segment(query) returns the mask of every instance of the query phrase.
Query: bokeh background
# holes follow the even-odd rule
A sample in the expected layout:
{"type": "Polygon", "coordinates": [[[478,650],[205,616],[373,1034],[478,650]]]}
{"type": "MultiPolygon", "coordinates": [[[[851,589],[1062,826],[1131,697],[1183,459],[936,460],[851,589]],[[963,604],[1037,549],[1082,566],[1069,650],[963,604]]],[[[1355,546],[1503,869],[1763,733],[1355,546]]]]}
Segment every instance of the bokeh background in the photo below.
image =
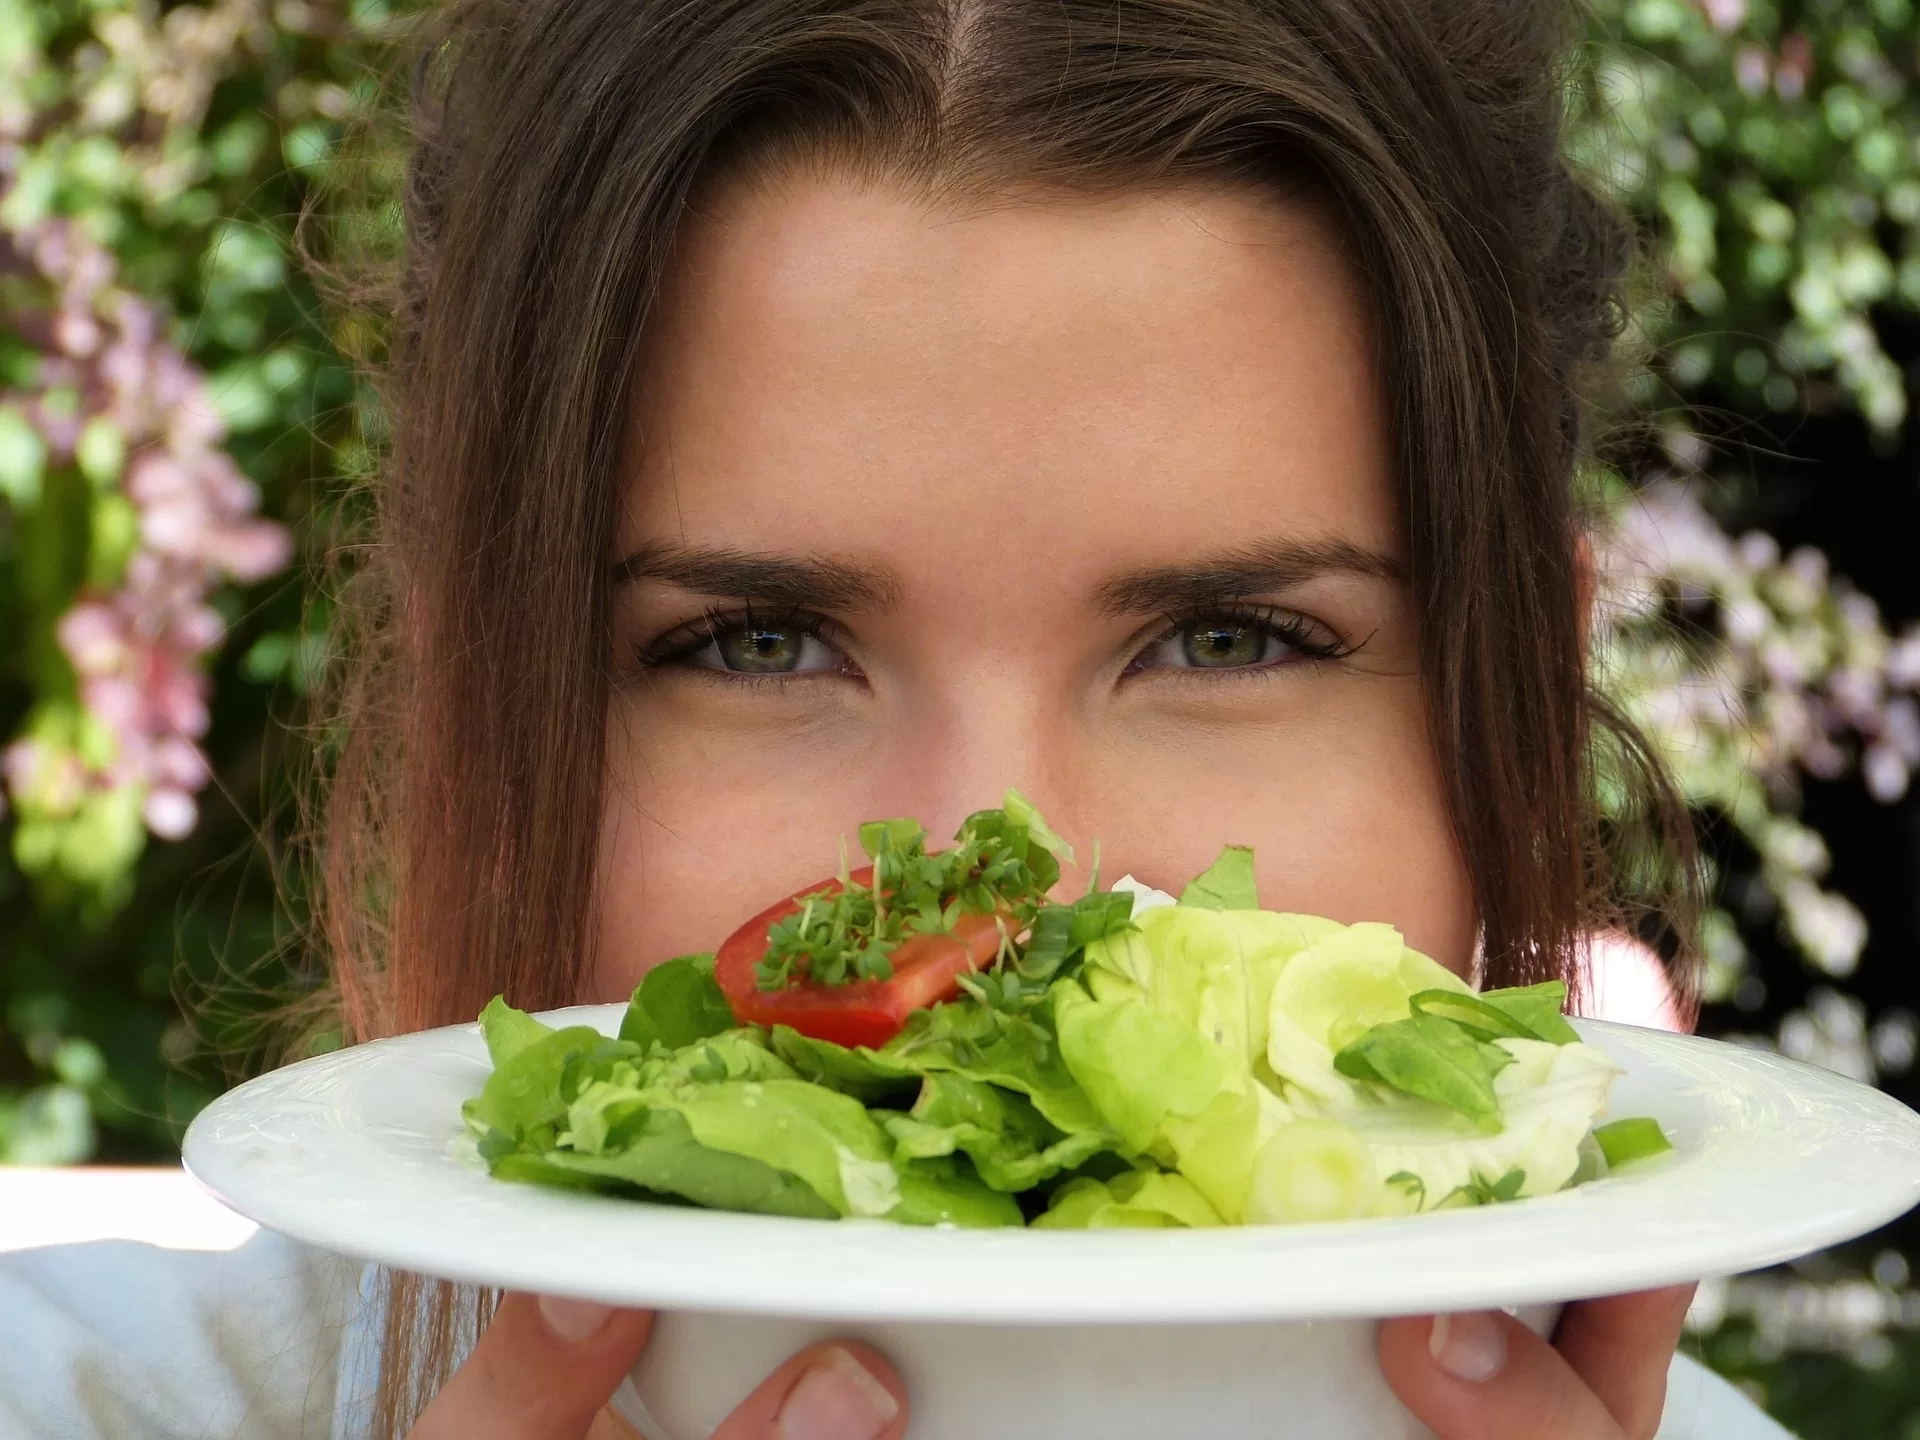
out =
{"type": "MultiPolygon", "coordinates": [[[[394,62],[416,19],[387,0],[0,0],[0,1164],[166,1163],[196,1108],[270,1050],[271,1017],[318,986],[305,949],[297,837],[316,690],[329,672],[329,589],[380,452],[380,408],[358,365],[380,356],[380,305],[353,284],[398,252],[394,62]]],[[[1567,84],[1574,157],[1641,222],[1647,243],[1618,381],[1601,400],[1609,444],[1583,480],[1597,512],[1606,598],[1598,639],[1611,684],[1674,759],[1710,844],[1714,889],[1705,1031],[1827,1065],[1914,1101],[1920,975],[1920,457],[1920,19],[1911,0],[1594,0],[1567,84]]],[[[1920,1440],[1920,1224],[1905,1224],[1809,1262],[1704,1288],[1687,1343],[1808,1440],[1920,1440]]]]}

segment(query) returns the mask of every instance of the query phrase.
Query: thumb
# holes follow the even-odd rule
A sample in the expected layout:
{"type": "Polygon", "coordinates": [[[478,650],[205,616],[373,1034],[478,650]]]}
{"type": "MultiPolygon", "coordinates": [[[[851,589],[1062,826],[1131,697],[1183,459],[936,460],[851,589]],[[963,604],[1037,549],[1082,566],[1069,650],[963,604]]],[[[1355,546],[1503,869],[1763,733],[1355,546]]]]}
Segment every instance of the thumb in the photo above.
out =
{"type": "Polygon", "coordinates": [[[493,1319],[467,1359],[434,1398],[410,1434],[410,1440],[581,1440],[646,1343],[653,1321],[651,1312],[615,1309],[564,1297],[509,1294],[502,1299],[493,1319]]]}
{"type": "Polygon", "coordinates": [[[772,1373],[716,1430],[710,1440],[901,1440],[907,1425],[906,1392],[897,1372],[872,1348],[851,1342],[828,1342],[803,1349],[772,1373]]]}

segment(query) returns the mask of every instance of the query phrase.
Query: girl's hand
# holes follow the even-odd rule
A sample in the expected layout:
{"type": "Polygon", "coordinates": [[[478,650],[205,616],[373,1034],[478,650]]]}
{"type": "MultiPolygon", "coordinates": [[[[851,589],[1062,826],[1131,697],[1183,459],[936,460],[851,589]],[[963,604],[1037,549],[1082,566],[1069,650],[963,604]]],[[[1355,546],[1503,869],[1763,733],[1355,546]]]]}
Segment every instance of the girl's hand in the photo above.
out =
{"type": "MultiPolygon", "coordinates": [[[[523,1294],[507,1295],[471,1355],[435,1397],[412,1432],[409,1440],[629,1440],[633,1432],[602,1410],[646,1344],[653,1318],[649,1312],[610,1309],[585,1302],[523,1294]]],[[[876,1354],[863,1346],[831,1343],[804,1349],[775,1371],[721,1425],[711,1440],[901,1440],[906,1426],[906,1396],[897,1374],[876,1354]]]]}
{"type": "Polygon", "coordinates": [[[1694,1288],[1690,1285],[1573,1304],[1566,1308],[1551,1344],[1502,1312],[1389,1320],[1380,1327],[1379,1350],[1383,1372],[1402,1402],[1443,1440],[1651,1440],[1661,1423],[1669,1367],[1694,1288]]]}

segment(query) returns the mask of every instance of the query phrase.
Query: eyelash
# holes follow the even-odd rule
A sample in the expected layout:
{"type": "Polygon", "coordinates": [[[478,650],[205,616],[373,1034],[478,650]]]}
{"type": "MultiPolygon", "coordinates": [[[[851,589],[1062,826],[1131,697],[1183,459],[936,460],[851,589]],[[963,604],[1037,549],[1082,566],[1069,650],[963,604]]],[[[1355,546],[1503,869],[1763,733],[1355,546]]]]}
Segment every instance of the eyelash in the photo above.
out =
{"type": "MultiPolygon", "coordinates": [[[[1162,669],[1187,668],[1186,679],[1216,680],[1251,671],[1264,672],[1282,668],[1286,662],[1224,667],[1148,667],[1139,662],[1152,648],[1203,622],[1229,621],[1256,628],[1281,642],[1307,662],[1326,663],[1355,654],[1361,645],[1325,639],[1321,628],[1299,613],[1274,607],[1221,602],[1166,615],[1159,630],[1141,642],[1122,674],[1126,677],[1162,669]]],[[[700,617],[671,629],[634,651],[637,664],[648,671],[671,667],[699,653],[728,631],[762,625],[771,628],[790,626],[844,654],[837,624],[817,613],[791,608],[763,611],[749,605],[730,611],[707,611],[700,617]]],[[[699,668],[729,683],[778,683],[827,672],[814,671],[763,675],[699,668]]]]}
{"type": "MultiPolygon", "coordinates": [[[[1351,644],[1324,638],[1325,629],[1297,612],[1276,607],[1229,602],[1216,602],[1165,615],[1160,629],[1143,642],[1123,673],[1128,676],[1145,673],[1150,668],[1163,671],[1180,667],[1145,667],[1138,662],[1153,648],[1178,636],[1183,630],[1205,622],[1230,621],[1258,629],[1290,648],[1304,661],[1319,663],[1336,661],[1353,655],[1365,642],[1351,644]]],[[[1231,676],[1270,672],[1284,667],[1288,662],[1271,662],[1253,665],[1212,667],[1186,667],[1182,679],[1222,680],[1231,676]]]]}
{"type": "MultiPolygon", "coordinates": [[[[676,626],[644,645],[635,647],[635,660],[644,671],[670,667],[699,653],[728,631],[763,626],[768,628],[795,627],[806,637],[817,639],[843,655],[845,651],[839,639],[839,627],[820,614],[789,607],[766,610],[747,605],[728,611],[709,610],[700,617],[676,626]]],[[[813,671],[787,675],[774,673],[762,674],[718,670],[706,671],[730,683],[778,683],[824,672],[813,671]]]]}

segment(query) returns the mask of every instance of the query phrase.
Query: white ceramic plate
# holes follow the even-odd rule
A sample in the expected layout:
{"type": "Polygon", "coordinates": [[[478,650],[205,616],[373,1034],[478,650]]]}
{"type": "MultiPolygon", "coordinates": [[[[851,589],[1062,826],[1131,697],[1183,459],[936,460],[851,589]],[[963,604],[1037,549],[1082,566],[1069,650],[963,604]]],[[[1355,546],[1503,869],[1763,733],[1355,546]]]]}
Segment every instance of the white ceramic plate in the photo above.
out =
{"type": "MultiPolygon", "coordinates": [[[[704,1211],[497,1182],[459,1154],[460,1102],[478,1090],[490,1069],[476,1025],[379,1041],[274,1071],[220,1097],[194,1121],[184,1141],[185,1165],[205,1187],[245,1216],[317,1247],[455,1280],[675,1309],[849,1321],[939,1321],[983,1325],[1245,1322],[1367,1317],[1566,1300],[1745,1270],[1791,1258],[1878,1227],[1920,1201],[1920,1116],[1889,1097],[1825,1071],[1733,1045],[1584,1020],[1578,1028],[1627,1067],[1614,1092],[1614,1115],[1654,1114],[1677,1145],[1673,1156],[1561,1194],[1505,1205],[1387,1220],[1197,1231],[958,1231],[903,1227],[876,1221],[808,1221],[704,1211]]],[[[623,1006],[562,1010],[544,1019],[616,1031],[623,1006]]]]}

